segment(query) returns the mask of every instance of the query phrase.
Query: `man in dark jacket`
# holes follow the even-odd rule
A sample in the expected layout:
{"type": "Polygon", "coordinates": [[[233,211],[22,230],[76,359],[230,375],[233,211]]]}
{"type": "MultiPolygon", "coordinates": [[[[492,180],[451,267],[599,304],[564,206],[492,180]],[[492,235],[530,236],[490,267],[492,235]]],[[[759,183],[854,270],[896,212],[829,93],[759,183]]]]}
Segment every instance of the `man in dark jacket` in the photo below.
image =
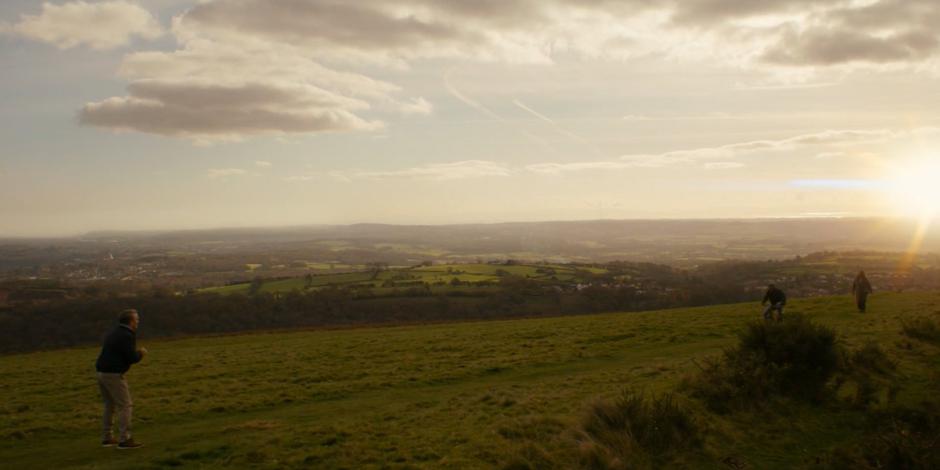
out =
{"type": "Polygon", "coordinates": [[[119,449],[131,449],[138,448],[143,445],[133,440],[131,434],[132,401],[125,376],[131,365],[140,361],[147,353],[146,349],[136,347],[136,332],[139,322],[139,315],[136,310],[130,309],[122,312],[119,317],[119,325],[105,337],[100,355],[97,360],[96,365],[98,383],[104,404],[102,446],[107,447],[117,445],[119,449]],[[115,440],[112,434],[112,417],[117,412],[120,435],[119,440],[115,440]]]}
{"type": "Polygon", "coordinates": [[[867,298],[873,291],[872,287],[866,276],[864,271],[859,271],[859,272],[853,283],[852,288],[853,295],[855,296],[857,307],[860,313],[865,313],[866,309],[867,298]]]}
{"type": "Polygon", "coordinates": [[[764,319],[770,321],[773,317],[773,312],[775,309],[778,313],[777,321],[782,321],[783,309],[786,303],[786,296],[784,292],[776,287],[772,284],[769,284],[761,305],[767,305],[763,313],[764,319]]]}

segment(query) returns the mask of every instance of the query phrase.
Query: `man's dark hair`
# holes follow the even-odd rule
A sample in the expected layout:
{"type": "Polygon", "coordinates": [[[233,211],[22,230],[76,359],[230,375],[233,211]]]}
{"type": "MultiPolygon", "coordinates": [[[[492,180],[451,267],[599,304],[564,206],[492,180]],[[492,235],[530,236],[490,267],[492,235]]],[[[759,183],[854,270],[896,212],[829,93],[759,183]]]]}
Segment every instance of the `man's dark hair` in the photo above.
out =
{"type": "Polygon", "coordinates": [[[134,315],[138,315],[138,312],[134,309],[126,309],[121,312],[118,318],[119,323],[125,325],[129,324],[134,315]]]}

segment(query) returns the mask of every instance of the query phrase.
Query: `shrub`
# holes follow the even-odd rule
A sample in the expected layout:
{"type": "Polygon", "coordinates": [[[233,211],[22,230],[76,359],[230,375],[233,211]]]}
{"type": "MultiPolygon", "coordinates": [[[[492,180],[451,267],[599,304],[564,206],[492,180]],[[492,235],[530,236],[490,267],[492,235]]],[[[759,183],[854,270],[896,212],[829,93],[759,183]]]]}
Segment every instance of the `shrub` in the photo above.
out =
{"type": "Polygon", "coordinates": [[[835,469],[851,468],[863,470],[870,469],[891,469],[924,470],[940,468],[940,415],[935,408],[926,405],[920,409],[897,408],[872,415],[867,436],[855,444],[835,449],[819,467],[835,469]]]}
{"type": "Polygon", "coordinates": [[[658,467],[667,462],[683,451],[699,447],[701,443],[699,429],[690,412],[679,405],[671,394],[650,398],[625,390],[621,397],[612,402],[601,400],[592,405],[582,425],[579,453],[581,466],[587,468],[641,468],[658,467]]]}
{"type": "Polygon", "coordinates": [[[817,401],[823,398],[827,383],[840,368],[841,349],[836,340],[836,333],[830,328],[815,324],[803,316],[793,315],[779,323],[759,322],[750,324],[739,336],[738,345],[725,351],[721,359],[707,361],[698,376],[685,380],[685,386],[691,390],[692,395],[703,399],[711,409],[721,412],[734,408],[751,406],[775,395],[810,401],[817,401]]]}

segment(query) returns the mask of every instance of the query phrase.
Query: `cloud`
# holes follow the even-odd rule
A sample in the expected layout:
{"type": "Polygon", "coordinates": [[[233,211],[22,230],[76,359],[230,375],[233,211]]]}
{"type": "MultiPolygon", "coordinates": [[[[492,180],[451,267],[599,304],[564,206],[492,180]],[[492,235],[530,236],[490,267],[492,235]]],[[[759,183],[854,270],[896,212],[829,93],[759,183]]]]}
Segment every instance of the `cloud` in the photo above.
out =
{"type": "Polygon", "coordinates": [[[739,162],[708,162],[704,164],[704,169],[711,170],[732,169],[744,167],[745,165],[739,162]]]}
{"type": "Polygon", "coordinates": [[[866,130],[829,130],[816,133],[804,134],[784,139],[747,141],[712,147],[705,147],[672,151],[655,154],[630,154],[621,156],[619,160],[565,163],[546,163],[532,164],[525,167],[528,171],[545,174],[557,174],[565,172],[592,170],[610,170],[634,168],[659,168],[673,165],[703,162],[706,169],[729,169],[744,166],[742,162],[733,160],[751,154],[786,151],[810,147],[823,147],[829,149],[837,149],[844,146],[882,142],[892,138],[926,131],[923,128],[911,131],[866,130]]]}
{"type": "Polygon", "coordinates": [[[400,111],[402,114],[409,115],[415,114],[420,115],[427,115],[432,113],[433,109],[433,105],[422,97],[419,97],[415,99],[407,102],[402,102],[400,105],[400,111]]]}
{"type": "Polygon", "coordinates": [[[343,62],[372,61],[406,67],[409,62],[420,59],[458,58],[521,63],[552,63],[554,53],[576,52],[586,56],[620,56],[645,49],[646,40],[656,37],[651,24],[666,23],[664,4],[644,0],[479,0],[468,3],[464,0],[404,0],[347,2],[336,0],[212,0],[199,3],[180,18],[179,25],[188,30],[198,30],[212,38],[250,37],[256,40],[293,44],[318,51],[320,57],[343,62]]]}
{"type": "MultiPolygon", "coordinates": [[[[368,70],[371,75],[391,67],[404,74],[413,65],[442,59],[550,64],[559,56],[621,60],[630,57],[657,57],[702,62],[710,61],[763,71],[774,84],[811,81],[814,68],[848,66],[919,66],[935,62],[940,52],[940,4],[932,0],[885,0],[822,2],[811,0],[662,0],[542,0],[403,0],[347,2],[338,0],[202,0],[174,18],[172,29],[178,49],[127,54],[118,73],[129,81],[128,93],[87,104],[79,113],[80,123],[118,130],[129,130],[198,141],[235,140],[258,135],[307,134],[342,131],[371,131],[386,126],[377,116],[419,116],[432,114],[434,107],[426,98],[407,94],[400,86],[352,70],[368,70]]],[[[449,81],[453,68],[443,76],[445,89],[457,99],[493,119],[506,121],[494,110],[457,89],[449,81]]],[[[72,2],[61,7],[44,5],[41,17],[60,8],[128,8],[146,12],[125,1],[99,3],[72,2]]],[[[513,104],[574,140],[584,140],[518,99],[513,104]]],[[[131,20],[122,22],[131,31],[106,36],[124,44],[131,35],[154,35],[131,20]]],[[[70,42],[52,38],[65,46],[84,43],[105,47],[111,44],[89,40],[70,42]]],[[[633,165],[655,165],[656,158],[632,157],[633,165]]],[[[662,118],[634,115],[633,121],[662,118]]],[[[537,137],[525,137],[544,146],[537,137]]],[[[50,31],[71,31],[65,27],[50,31]]]]}
{"type": "Polygon", "coordinates": [[[119,69],[119,75],[129,81],[128,94],[86,104],[79,112],[79,123],[120,131],[134,131],[172,137],[188,138],[198,143],[238,140],[253,136],[299,134],[345,131],[371,131],[385,127],[384,121],[365,115],[382,111],[404,115],[427,115],[433,111],[433,105],[422,97],[402,97],[399,86],[358,73],[334,69],[312,59],[310,50],[291,44],[255,40],[250,37],[209,38],[203,31],[184,26],[178,17],[172,29],[181,45],[176,51],[145,51],[126,55],[119,69]]]}
{"type": "Polygon", "coordinates": [[[237,168],[226,168],[222,169],[208,169],[208,177],[211,179],[215,179],[224,178],[230,176],[237,176],[244,175],[248,173],[246,170],[237,168]]]}
{"type": "Polygon", "coordinates": [[[264,168],[268,168],[272,166],[272,163],[268,161],[255,161],[255,165],[258,167],[264,168]]]}
{"type": "Polygon", "coordinates": [[[918,62],[937,55],[940,26],[940,5],[934,0],[889,0],[821,2],[814,0],[663,0],[587,1],[565,0],[488,0],[469,3],[457,0],[398,0],[383,2],[343,2],[335,0],[212,0],[199,3],[180,18],[179,25],[218,38],[244,35],[260,40],[301,45],[338,60],[373,60],[405,65],[411,60],[433,58],[465,58],[533,63],[551,63],[557,53],[573,52],[583,56],[619,58],[650,53],[673,56],[722,58],[734,62],[763,62],[787,66],[826,66],[857,62],[918,62]]]}
{"type": "Polygon", "coordinates": [[[468,160],[448,163],[439,163],[431,164],[399,170],[376,172],[367,172],[363,171],[347,173],[343,172],[334,172],[331,176],[337,179],[353,180],[358,179],[378,179],[401,178],[423,180],[444,181],[493,176],[503,177],[512,175],[512,170],[507,166],[497,162],[478,160],[468,160]]]}
{"type": "Polygon", "coordinates": [[[790,185],[795,187],[819,189],[876,189],[885,187],[884,181],[862,180],[840,179],[800,179],[790,181],[790,185]]]}
{"type": "Polygon", "coordinates": [[[880,63],[917,62],[935,54],[940,46],[940,38],[935,31],[909,31],[881,36],[851,30],[827,29],[825,30],[811,30],[800,33],[791,30],[784,34],[779,43],[763,55],[763,59],[769,62],[790,65],[829,65],[856,62],[880,63]]]}
{"type": "Polygon", "coordinates": [[[43,3],[41,12],[37,15],[23,15],[17,23],[10,28],[13,33],[20,36],[54,45],[62,50],[84,45],[99,50],[112,49],[128,44],[134,36],[152,40],[160,37],[164,32],[159,23],[148,11],[133,3],[121,0],[97,3],[88,3],[84,1],[75,1],[57,5],[50,3],[43,3]]]}
{"type": "MultiPolygon", "coordinates": [[[[335,0],[204,0],[176,18],[173,30],[185,50],[202,41],[235,49],[273,47],[277,52],[259,61],[280,60],[287,45],[299,51],[286,56],[309,57],[338,68],[393,67],[402,72],[420,61],[443,59],[550,64],[560,57],[611,60],[650,57],[729,66],[754,72],[742,86],[753,90],[831,85],[831,80],[819,82],[818,68],[897,68],[940,69],[939,4],[933,0],[883,0],[820,2],[815,0],[665,0],[656,2],[648,0],[482,0],[469,3],[459,0],[401,0],[346,2],[335,0]]],[[[386,91],[368,100],[376,110],[402,115],[428,115],[434,109],[424,98],[391,96],[398,91],[386,91]]],[[[445,87],[453,96],[494,119],[499,119],[490,108],[454,89],[445,74],[445,87]]],[[[179,51],[173,54],[174,61],[187,61],[179,51]]],[[[250,69],[252,60],[240,60],[250,69]]],[[[126,68],[139,67],[130,60],[126,68]]]]}
{"type": "Polygon", "coordinates": [[[557,163],[543,163],[526,165],[525,169],[531,172],[545,174],[558,174],[572,171],[595,170],[612,170],[630,168],[640,166],[630,162],[608,161],[597,161],[595,162],[557,163]]]}
{"type": "Polygon", "coordinates": [[[284,181],[292,182],[295,181],[309,181],[317,179],[317,175],[296,175],[283,178],[284,181]]]}
{"type": "Polygon", "coordinates": [[[763,16],[778,16],[804,12],[819,4],[819,0],[674,0],[675,8],[672,18],[677,24],[699,26],[763,16]]]}
{"type": "Polygon", "coordinates": [[[292,85],[265,83],[217,84],[204,81],[172,81],[146,80],[135,82],[128,87],[129,96],[112,98],[99,102],[87,104],[79,113],[79,123],[118,130],[132,130],[160,135],[188,137],[196,140],[231,139],[255,135],[377,129],[383,125],[379,122],[363,120],[352,111],[368,107],[365,103],[343,97],[311,85],[292,85]]]}
{"type": "Polygon", "coordinates": [[[289,45],[263,44],[227,44],[196,38],[189,41],[181,49],[171,52],[142,52],[126,55],[118,74],[130,81],[127,95],[86,104],[79,113],[79,123],[121,131],[135,131],[166,136],[188,138],[198,142],[237,140],[251,136],[298,134],[345,131],[370,131],[385,127],[380,120],[367,118],[361,114],[377,108],[413,113],[430,112],[431,104],[420,98],[403,104],[395,95],[400,90],[397,86],[359,74],[334,70],[312,60],[304,52],[289,45]]]}
{"type": "MultiPolygon", "coordinates": [[[[940,4],[933,0],[880,0],[861,2],[833,2],[825,7],[792,0],[778,3],[779,7],[791,10],[803,9],[804,14],[780,23],[766,32],[774,41],[760,56],[761,60],[775,64],[793,66],[833,66],[847,64],[916,64],[935,58],[940,50],[940,4]]],[[[752,2],[756,4],[770,2],[752,2]]]]}

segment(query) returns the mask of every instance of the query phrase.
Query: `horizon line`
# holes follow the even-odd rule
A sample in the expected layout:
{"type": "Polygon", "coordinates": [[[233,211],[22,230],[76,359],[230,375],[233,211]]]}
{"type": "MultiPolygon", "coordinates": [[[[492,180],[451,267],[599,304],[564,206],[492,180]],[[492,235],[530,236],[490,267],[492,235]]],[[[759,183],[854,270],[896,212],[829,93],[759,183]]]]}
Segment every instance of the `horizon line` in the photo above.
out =
{"type": "Polygon", "coordinates": [[[39,234],[27,235],[8,235],[0,234],[0,240],[47,240],[80,239],[84,237],[99,236],[112,233],[117,235],[150,234],[160,234],[192,232],[255,230],[279,230],[348,227],[368,225],[398,227],[449,227],[480,225],[537,224],[554,223],[638,222],[725,221],[764,221],[835,220],[919,220],[910,216],[861,215],[821,213],[817,215],[812,214],[741,217],[658,217],[567,219],[519,220],[478,222],[426,223],[397,223],[375,222],[333,223],[320,223],[273,225],[224,225],[208,227],[192,227],[137,229],[107,228],[88,230],[74,233],[58,235],[39,234]]]}

